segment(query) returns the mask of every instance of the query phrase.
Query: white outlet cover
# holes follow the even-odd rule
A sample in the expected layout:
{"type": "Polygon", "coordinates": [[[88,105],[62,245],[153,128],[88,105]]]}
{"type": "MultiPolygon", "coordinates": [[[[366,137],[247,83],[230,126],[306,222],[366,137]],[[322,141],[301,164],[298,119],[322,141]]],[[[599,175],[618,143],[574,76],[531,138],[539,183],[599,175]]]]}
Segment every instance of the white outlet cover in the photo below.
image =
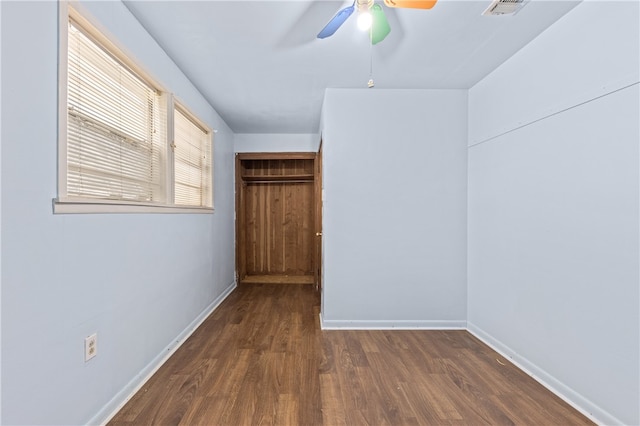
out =
{"type": "Polygon", "coordinates": [[[88,361],[97,355],[97,333],[95,333],[85,338],[85,362],[88,361]]]}

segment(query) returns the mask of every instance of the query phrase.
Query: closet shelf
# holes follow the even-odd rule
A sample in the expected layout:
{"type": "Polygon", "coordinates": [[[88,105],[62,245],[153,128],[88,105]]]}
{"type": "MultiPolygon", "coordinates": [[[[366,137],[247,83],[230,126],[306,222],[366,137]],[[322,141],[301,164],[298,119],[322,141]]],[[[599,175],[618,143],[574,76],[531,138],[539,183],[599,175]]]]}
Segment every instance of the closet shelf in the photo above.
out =
{"type": "Polygon", "coordinates": [[[248,182],[271,181],[293,181],[291,180],[300,181],[314,181],[314,174],[289,174],[287,175],[242,175],[242,180],[248,182]]]}

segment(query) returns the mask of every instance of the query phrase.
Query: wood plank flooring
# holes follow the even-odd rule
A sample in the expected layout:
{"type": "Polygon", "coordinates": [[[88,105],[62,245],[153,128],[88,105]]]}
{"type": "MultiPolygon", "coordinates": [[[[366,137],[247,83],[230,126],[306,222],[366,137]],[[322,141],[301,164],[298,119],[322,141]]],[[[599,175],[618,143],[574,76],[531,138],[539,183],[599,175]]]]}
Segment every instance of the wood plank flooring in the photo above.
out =
{"type": "Polygon", "coordinates": [[[239,286],[111,421],[110,425],[464,425],[585,425],[590,421],[467,332],[459,331],[320,331],[319,326],[319,298],[312,285],[279,285],[259,284],[239,286]]]}

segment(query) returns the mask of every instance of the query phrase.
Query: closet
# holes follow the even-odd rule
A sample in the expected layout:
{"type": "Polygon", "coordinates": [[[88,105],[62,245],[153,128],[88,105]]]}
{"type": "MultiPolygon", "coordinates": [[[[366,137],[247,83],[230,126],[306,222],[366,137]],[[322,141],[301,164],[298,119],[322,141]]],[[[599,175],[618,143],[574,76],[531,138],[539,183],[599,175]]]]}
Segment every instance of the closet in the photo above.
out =
{"type": "Polygon", "coordinates": [[[319,249],[318,239],[322,233],[317,230],[317,207],[316,200],[318,193],[316,182],[320,170],[316,166],[316,153],[248,153],[236,155],[236,261],[239,284],[273,283],[292,284],[317,284],[319,249]]]}

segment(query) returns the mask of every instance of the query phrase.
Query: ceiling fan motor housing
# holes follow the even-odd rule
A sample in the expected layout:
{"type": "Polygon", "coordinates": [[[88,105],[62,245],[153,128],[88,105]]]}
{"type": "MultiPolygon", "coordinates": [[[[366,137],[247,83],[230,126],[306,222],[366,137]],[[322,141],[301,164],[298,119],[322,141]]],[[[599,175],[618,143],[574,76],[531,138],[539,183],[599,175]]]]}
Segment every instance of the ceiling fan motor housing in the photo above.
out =
{"type": "Polygon", "coordinates": [[[369,11],[369,10],[374,3],[374,0],[357,0],[357,6],[358,12],[362,12],[369,11]]]}

